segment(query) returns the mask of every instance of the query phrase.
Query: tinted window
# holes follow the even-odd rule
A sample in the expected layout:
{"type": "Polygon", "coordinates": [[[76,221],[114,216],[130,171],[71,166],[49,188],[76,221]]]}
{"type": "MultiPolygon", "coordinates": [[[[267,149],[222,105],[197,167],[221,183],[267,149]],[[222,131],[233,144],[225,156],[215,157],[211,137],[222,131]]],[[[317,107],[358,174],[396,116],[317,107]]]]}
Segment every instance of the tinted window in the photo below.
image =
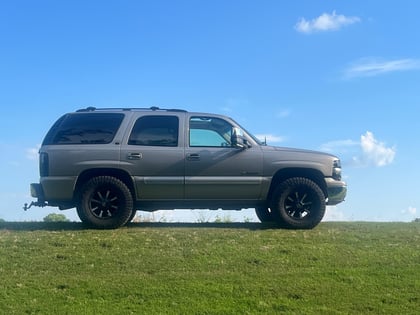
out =
{"type": "Polygon", "coordinates": [[[159,146],[174,147],[178,145],[178,117],[174,116],[143,116],[137,120],[130,135],[128,143],[130,145],[155,146],[159,146]]]}
{"type": "Polygon", "coordinates": [[[232,127],[229,123],[222,119],[211,117],[192,117],[190,120],[190,129],[189,136],[190,146],[195,147],[195,146],[214,147],[231,147],[232,127]]]}
{"type": "Polygon", "coordinates": [[[85,113],[81,114],[69,114],[62,117],[56,122],[48,133],[43,144],[103,144],[110,143],[113,139],[124,117],[124,114],[106,113],[85,113]]]}

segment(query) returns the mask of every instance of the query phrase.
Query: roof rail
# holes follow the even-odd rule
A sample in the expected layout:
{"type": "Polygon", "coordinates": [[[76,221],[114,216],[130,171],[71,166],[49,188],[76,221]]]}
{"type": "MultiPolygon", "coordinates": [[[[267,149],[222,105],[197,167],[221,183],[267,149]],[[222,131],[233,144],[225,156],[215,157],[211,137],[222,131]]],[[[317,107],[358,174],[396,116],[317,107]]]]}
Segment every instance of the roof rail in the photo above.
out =
{"type": "Polygon", "coordinates": [[[156,106],[153,106],[149,108],[125,108],[121,107],[115,108],[98,108],[91,106],[89,106],[89,107],[81,109],[76,110],[76,112],[84,112],[103,111],[110,111],[114,110],[129,111],[159,111],[178,112],[187,112],[186,110],[178,109],[166,109],[160,108],[156,106]]]}
{"type": "Polygon", "coordinates": [[[94,111],[97,109],[94,107],[90,106],[84,109],[80,109],[75,112],[85,112],[94,111]]]}

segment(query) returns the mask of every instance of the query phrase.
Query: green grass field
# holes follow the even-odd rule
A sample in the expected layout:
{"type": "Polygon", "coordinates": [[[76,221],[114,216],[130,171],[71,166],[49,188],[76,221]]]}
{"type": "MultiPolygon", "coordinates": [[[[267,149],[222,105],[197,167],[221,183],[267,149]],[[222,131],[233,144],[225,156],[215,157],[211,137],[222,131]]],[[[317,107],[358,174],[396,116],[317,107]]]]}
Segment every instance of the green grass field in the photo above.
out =
{"type": "Polygon", "coordinates": [[[86,230],[78,223],[4,223],[0,224],[0,310],[5,314],[420,314],[420,223],[322,223],[313,230],[281,230],[255,223],[210,223],[204,224],[140,223],[116,230],[86,230]]]}

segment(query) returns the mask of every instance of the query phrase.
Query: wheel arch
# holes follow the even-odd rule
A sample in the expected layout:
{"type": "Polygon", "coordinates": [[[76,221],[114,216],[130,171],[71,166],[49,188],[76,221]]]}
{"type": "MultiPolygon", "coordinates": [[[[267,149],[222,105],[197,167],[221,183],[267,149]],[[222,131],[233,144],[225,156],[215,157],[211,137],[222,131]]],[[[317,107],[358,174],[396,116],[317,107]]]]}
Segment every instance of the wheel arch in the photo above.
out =
{"type": "Polygon", "coordinates": [[[301,177],[309,179],[316,183],[321,189],[326,199],[328,196],[327,186],[324,179],[324,175],[319,170],[307,168],[286,168],[280,170],[276,172],[272,179],[270,187],[267,198],[267,200],[271,200],[273,194],[276,188],[282,182],[290,178],[297,177],[301,177]]]}
{"type": "Polygon", "coordinates": [[[131,177],[126,171],[120,169],[110,168],[95,168],[89,169],[84,171],[78,176],[75,187],[74,192],[74,199],[77,200],[80,195],[80,189],[86,182],[92,178],[99,176],[111,176],[116,178],[122,181],[129,189],[133,197],[133,200],[135,200],[136,193],[135,192],[135,186],[131,177]]]}

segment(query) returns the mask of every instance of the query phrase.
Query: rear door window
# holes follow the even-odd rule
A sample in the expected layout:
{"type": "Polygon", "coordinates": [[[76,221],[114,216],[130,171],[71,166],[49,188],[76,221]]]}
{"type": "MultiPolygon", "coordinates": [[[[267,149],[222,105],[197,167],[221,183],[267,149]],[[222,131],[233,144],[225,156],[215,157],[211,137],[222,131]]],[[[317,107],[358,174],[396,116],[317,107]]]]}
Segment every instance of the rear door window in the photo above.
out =
{"type": "Polygon", "coordinates": [[[148,146],[153,146],[174,147],[178,146],[178,139],[179,121],[177,116],[143,116],[138,119],[135,124],[130,135],[128,142],[129,145],[148,146]]]}

